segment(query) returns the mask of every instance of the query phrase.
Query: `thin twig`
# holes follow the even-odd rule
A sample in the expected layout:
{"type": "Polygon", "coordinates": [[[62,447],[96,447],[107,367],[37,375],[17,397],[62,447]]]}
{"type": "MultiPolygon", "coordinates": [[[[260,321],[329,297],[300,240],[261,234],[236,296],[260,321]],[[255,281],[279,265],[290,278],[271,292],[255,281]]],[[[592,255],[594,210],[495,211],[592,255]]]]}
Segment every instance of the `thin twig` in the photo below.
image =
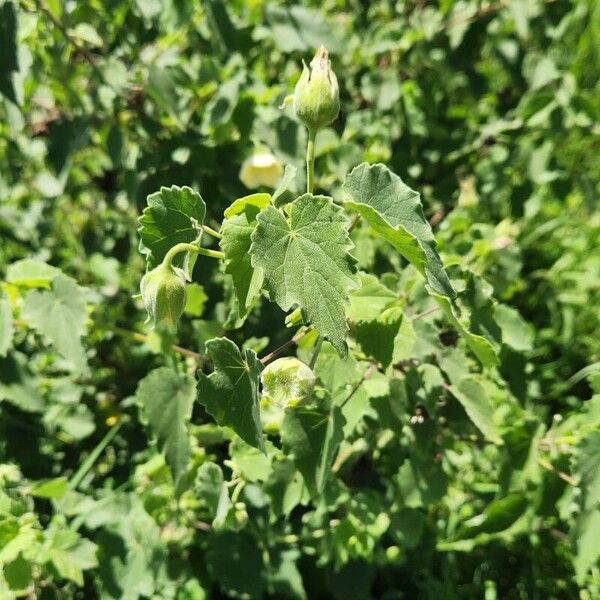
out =
{"type": "Polygon", "coordinates": [[[182,347],[178,345],[172,344],[172,350],[182,355],[192,358],[197,362],[202,362],[206,359],[205,355],[198,353],[182,347]]]}
{"type": "Polygon", "coordinates": [[[569,540],[569,535],[555,528],[552,528],[549,530],[551,535],[556,539],[560,540],[561,541],[565,541],[569,540]]]}
{"type": "Polygon", "coordinates": [[[437,210],[429,219],[428,221],[431,227],[433,227],[440,223],[445,216],[445,211],[442,207],[441,209],[437,210]]]}
{"type": "Polygon", "coordinates": [[[309,364],[310,369],[313,370],[315,367],[324,339],[324,338],[321,334],[318,338],[313,350],[313,352],[309,364]]]}
{"type": "Polygon", "coordinates": [[[356,215],[354,219],[352,221],[348,229],[348,233],[352,232],[353,230],[359,222],[361,218],[360,215],[356,215]]]}
{"type": "Polygon", "coordinates": [[[309,333],[313,329],[307,328],[298,332],[289,340],[259,360],[263,365],[268,363],[292,345],[297,343],[309,333]]]}
{"type": "Polygon", "coordinates": [[[554,465],[545,459],[541,458],[537,459],[538,464],[549,471],[553,472],[561,479],[567,483],[573,486],[577,486],[578,482],[572,477],[566,473],[562,471],[557,469],[554,465]]]}
{"type": "Polygon", "coordinates": [[[68,42],[79,52],[84,56],[88,63],[95,67],[95,57],[88,49],[83,46],[70,34],[68,30],[63,24],[52,12],[43,0],[35,0],[35,3],[39,11],[45,14],[68,42]]]}
{"type": "Polygon", "coordinates": [[[538,446],[548,448],[554,448],[558,446],[570,446],[578,444],[578,437],[575,435],[570,435],[568,436],[562,436],[554,438],[552,437],[540,439],[538,442],[538,446]]]}
{"type": "Polygon", "coordinates": [[[377,363],[371,363],[364,373],[359,381],[355,385],[348,395],[339,405],[341,409],[353,396],[357,392],[360,387],[377,369],[377,363]]]}
{"type": "Polygon", "coordinates": [[[414,317],[412,319],[413,322],[417,320],[425,317],[441,309],[439,308],[441,307],[433,307],[423,312],[418,314],[414,317]]]}

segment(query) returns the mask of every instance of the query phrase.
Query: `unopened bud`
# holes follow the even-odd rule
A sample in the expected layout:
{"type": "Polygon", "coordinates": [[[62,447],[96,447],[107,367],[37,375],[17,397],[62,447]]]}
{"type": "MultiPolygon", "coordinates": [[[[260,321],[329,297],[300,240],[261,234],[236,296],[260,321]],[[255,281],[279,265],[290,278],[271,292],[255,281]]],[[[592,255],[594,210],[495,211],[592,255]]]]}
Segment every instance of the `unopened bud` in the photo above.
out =
{"type": "Polygon", "coordinates": [[[310,130],[315,132],[335,120],[338,115],[340,108],[338,83],[334,72],[332,71],[328,53],[325,47],[321,46],[317,51],[308,68],[303,62],[303,71],[300,78],[295,87],[294,100],[294,108],[297,118],[310,130]]]}
{"type": "Polygon", "coordinates": [[[261,375],[261,380],[265,399],[283,408],[296,406],[307,402],[314,390],[316,378],[314,373],[306,364],[294,357],[286,357],[275,360],[264,369],[261,375]]]}
{"type": "Polygon", "coordinates": [[[148,315],[147,322],[152,322],[153,326],[161,323],[172,327],[176,324],[184,310],[186,302],[186,291],[184,275],[170,265],[162,264],[144,275],[140,284],[142,299],[148,315]]]}

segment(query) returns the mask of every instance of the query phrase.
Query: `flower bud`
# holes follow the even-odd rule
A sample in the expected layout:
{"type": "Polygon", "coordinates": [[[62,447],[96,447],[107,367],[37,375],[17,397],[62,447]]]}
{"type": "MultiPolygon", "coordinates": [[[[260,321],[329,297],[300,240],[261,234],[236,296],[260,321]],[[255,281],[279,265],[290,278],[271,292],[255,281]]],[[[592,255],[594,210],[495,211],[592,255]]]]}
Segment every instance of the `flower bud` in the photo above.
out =
{"type": "Polygon", "coordinates": [[[154,326],[161,323],[172,327],[176,324],[184,310],[186,302],[186,289],[184,276],[170,265],[162,264],[145,274],[141,281],[141,296],[148,315],[147,322],[151,321],[154,326]]]}
{"type": "Polygon", "coordinates": [[[338,81],[332,69],[328,53],[325,47],[321,46],[317,51],[308,68],[303,61],[303,72],[295,87],[294,100],[294,108],[297,118],[310,130],[315,132],[335,120],[338,115],[340,107],[338,81]]]}
{"type": "Polygon", "coordinates": [[[296,406],[307,402],[314,390],[316,378],[312,370],[304,363],[293,357],[286,357],[275,360],[264,369],[261,375],[261,380],[263,388],[263,398],[282,408],[296,406]]]}

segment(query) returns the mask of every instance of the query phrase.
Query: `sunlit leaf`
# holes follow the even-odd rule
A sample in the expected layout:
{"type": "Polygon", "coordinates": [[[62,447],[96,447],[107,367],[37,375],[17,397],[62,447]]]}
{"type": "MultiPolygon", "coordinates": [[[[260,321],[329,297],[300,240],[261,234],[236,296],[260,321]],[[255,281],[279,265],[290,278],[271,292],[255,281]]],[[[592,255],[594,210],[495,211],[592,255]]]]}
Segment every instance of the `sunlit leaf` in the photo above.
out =
{"type": "Polygon", "coordinates": [[[188,426],[195,397],[195,387],[194,380],[189,376],[179,374],[167,367],[161,367],[152,371],[139,383],[136,394],[137,401],[141,409],[143,418],[148,424],[157,441],[159,450],[165,454],[166,461],[171,470],[174,480],[178,481],[186,469],[190,454],[188,426]]]}
{"type": "Polygon", "coordinates": [[[266,286],[272,298],[286,311],[298,305],[317,330],[328,339],[341,355],[347,354],[345,310],[350,290],[358,286],[353,274],[355,261],[349,252],[353,246],[347,234],[347,220],[340,209],[327,197],[304,194],[289,205],[289,217],[280,209],[269,206],[258,215],[256,228],[252,234],[252,245],[250,249],[253,266],[263,268],[266,286]]]}
{"type": "Polygon", "coordinates": [[[265,448],[260,419],[258,397],[259,379],[262,366],[253,350],[246,350],[242,353],[235,344],[226,338],[216,338],[206,342],[206,351],[213,361],[214,372],[207,376],[200,372],[197,390],[198,400],[215,419],[219,425],[231,427],[245,442],[265,452],[265,448]]]}

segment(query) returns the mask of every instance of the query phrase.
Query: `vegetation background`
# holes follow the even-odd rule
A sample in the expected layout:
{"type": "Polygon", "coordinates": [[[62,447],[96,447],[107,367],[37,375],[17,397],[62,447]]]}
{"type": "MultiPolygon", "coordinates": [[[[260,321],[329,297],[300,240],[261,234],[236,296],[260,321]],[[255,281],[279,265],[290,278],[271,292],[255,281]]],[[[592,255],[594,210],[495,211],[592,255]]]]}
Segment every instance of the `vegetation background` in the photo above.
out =
{"type": "MultiPolygon", "coordinates": [[[[600,598],[600,162],[600,4],[594,0],[329,0],[294,2],[255,0],[87,0],[0,0],[0,597],[57,598],[357,598],[583,598],[600,598]],[[197,265],[185,317],[174,339],[149,332],[136,295],[145,264],[138,251],[137,220],[149,195],[163,186],[188,185],[202,194],[208,206],[208,224],[217,228],[230,201],[249,193],[238,177],[244,159],[265,149],[302,172],[306,135],[289,111],[277,108],[298,79],[301,65],[323,41],[327,45],[341,86],[342,116],[318,137],[316,188],[338,198],[345,174],[361,161],[384,162],[420,194],[446,266],[478,277],[463,287],[471,296],[471,326],[497,342],[498,368],[483,373],[452,327],[428,307],[406,264],[361,224],[352,233],[360,268],[401,291],[416,332],[416,345],[391,376],[379,373],[364,384],[346,408],[347,429],[326,493],[317,499],[308,494],[291,462],[261,455],[222,429],[197,404],[189,431],[191,455],[187,489],[181,494],[141,417],[139,382],[158,368],[192,369],[207,340],[221,334],[263,353],[291,338],[280,309],[262,302],[243,324],[231,308],[231,292],[217,263],[197,265]],[[465,416],[470,394],[491,413],[465,416]],[[457,388],[454,378],[469,376],[472,388],[457,388]]],[[[360,365],[323,353],[316,372],[331,394],[347,392],[362,377],[360,365]]]]}

